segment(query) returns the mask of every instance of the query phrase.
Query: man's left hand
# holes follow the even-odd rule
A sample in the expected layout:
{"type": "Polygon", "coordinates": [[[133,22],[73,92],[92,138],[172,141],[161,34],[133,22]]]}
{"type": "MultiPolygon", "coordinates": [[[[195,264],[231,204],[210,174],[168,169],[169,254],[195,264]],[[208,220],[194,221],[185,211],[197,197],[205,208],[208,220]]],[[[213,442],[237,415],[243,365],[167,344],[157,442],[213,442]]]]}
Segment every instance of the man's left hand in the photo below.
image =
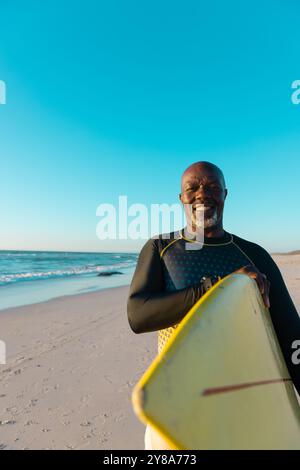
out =
{"type": "Polygon", "coordinates": [[[251,265],[248,265],[243,267],[236,271],[235,272],[235,273],[240,274],[245,274],[255,280],[257,284],[263,298],[264,303],[267,308],[270,308],[269,293],[270,287],[270,283],[265,274],[261,273],[255,266],[251,265]]]}

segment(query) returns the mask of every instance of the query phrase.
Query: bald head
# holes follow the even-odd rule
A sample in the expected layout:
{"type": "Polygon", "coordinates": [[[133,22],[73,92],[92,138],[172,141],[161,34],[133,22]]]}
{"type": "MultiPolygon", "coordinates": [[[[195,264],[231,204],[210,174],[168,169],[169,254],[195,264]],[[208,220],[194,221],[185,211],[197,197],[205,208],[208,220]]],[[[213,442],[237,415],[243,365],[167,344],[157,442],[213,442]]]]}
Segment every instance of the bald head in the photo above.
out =
{"type": "Polygon", "coordinates": [[[183,185],[186,179],[189,179],[195,175],[196,177],[202,174],[204,175],[209,173],[213,176],[218,178],[224,189],[226,188],[225,179],[222,171],[219,167],[214,164],[210,162],[204,161],[200,161],[192,164],[185,170],[182,176],[181,181],[181,187],[183,192],[183,185]]]}

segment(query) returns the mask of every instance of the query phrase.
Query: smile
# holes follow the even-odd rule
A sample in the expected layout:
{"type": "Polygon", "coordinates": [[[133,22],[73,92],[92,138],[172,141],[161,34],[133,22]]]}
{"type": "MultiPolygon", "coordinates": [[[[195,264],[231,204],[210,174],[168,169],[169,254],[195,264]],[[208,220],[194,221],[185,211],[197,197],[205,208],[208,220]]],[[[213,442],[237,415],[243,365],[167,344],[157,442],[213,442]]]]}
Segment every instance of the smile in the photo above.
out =
{"type": "Polygon", "coordinates": [[[213,206],[207,206],[199,204],[194,207],[193,206],[193,211],[198,212],[203,212],[203,211],[205,212],[216,208],[213,206]]]}

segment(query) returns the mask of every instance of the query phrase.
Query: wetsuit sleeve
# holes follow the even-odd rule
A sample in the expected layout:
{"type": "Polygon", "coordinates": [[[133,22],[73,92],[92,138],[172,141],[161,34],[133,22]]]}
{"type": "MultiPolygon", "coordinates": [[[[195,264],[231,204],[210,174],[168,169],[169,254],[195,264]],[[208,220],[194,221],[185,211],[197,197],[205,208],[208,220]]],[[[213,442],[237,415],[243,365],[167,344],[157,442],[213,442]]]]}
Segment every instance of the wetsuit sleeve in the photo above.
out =
{"type": "Polygon", "coordinates": [[[133,278],[131,283],[127,307],[128,318],[131,329],[136,333],[141,333],[159,330],[172,326],[181,321],[186,314],[198,299],[201,297],[203,289],[201,285],[197,286],[193,286],[172,292],[165,291],[162,263],[157,245],[156,240],[150,239],[145,245],[141,251],[133,278]]]}
{"type": "Polygon", "coordinates": [[[250,243],[242,246],[244,250],[253,261],[258,270],[265,274],[270,282],[270,313],[272,321],[285,361],[294,384],[300,396],[300,364],[294,364],[292,360],[292,356],[295,351],[292,347],[294,341],[300,340],[300,318],[293,302],[291,298],[278,266],[268,252],[258,245],[250,243]]]}
{"type": "Polygon", "coordinates": [[[300,318],[283,279],[280,271],[273,259],[269,255],[268,266],[268,272],[265,272],[271,284],[270,287],[270,312],[273,324],[286,362],[290,374],[294,384],[300,396],[300,364],[293,364],[292,357],[294,350],[292,346],[295,340],[300,340],[300,318]]]}

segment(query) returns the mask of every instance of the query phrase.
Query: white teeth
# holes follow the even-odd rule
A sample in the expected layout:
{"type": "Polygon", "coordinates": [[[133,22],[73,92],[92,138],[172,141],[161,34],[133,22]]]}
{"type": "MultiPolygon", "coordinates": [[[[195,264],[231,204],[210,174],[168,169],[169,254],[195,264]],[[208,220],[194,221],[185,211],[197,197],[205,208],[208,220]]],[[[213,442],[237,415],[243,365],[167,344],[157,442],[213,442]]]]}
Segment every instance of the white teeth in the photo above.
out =
{"type": "Polygon", "coordinates": [[[202,206],[195,206],[195,210],[198,211],[205,211],[213,208],[210,206],[206,206],[200,205],[202,206]]]}

